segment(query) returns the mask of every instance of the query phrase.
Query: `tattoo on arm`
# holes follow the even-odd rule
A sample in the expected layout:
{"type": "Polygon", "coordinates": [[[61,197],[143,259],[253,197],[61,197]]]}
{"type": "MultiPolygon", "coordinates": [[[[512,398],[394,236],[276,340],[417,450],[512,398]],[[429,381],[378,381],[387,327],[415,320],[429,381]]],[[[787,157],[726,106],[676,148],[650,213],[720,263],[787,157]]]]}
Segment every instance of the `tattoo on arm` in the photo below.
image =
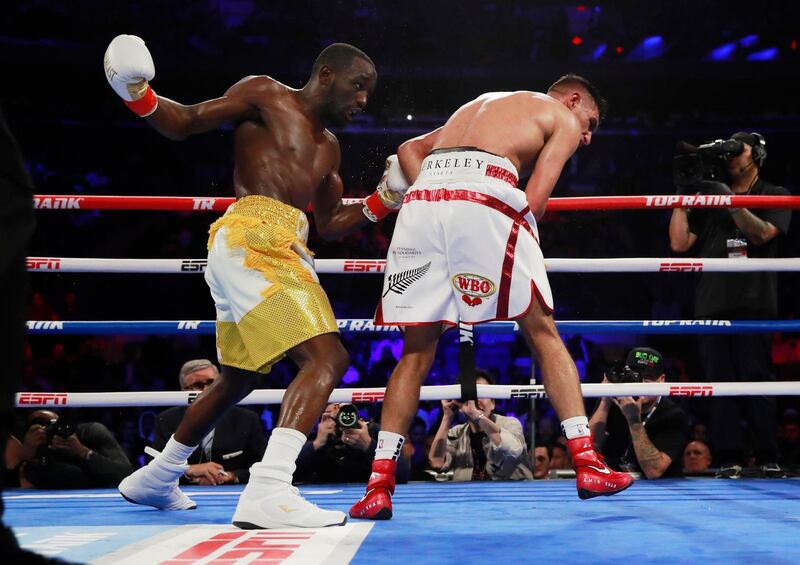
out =
{"type": "Polygon", "coordinates": [[[655,472],[660,476],[666,469],[664,462],[665,455],[655,447],[648,437],[643,425],[636,424],[630,427],[630,431],[633,445],[639,465],[644,472],[650,471],[655,472]]]}

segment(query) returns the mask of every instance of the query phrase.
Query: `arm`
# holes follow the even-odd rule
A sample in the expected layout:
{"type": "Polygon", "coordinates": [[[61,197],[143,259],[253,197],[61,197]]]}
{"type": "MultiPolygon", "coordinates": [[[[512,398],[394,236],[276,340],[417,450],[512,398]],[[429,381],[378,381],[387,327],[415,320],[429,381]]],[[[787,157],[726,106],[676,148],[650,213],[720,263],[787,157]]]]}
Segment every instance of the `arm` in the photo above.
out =
{"type": "Polygon", "coordinates": [[[243,79],[231,87],[222,97],[192,105],[185,105],[157,95],[158,104],[157,109],[146,118],[150,126],[166,137],[172,140],[182,140],[192,135],[213,130],[227,123],[259,118],[259,112],[256,103],[257,98],[275,94],[280,85],[266,76],[251,76],[243,79]]]}
{"type": "Polygon", "coordinates": [[[565,164],[575,152],[579,144],[580,134],[578,124],[571,115],[560,119],[565,123],[556,126],[552,135],[548,138],[538,156],[531,176],[525,190],[529,207],[537,221],[544,215],[548,201],[565,164]]]}
{"type": "Polygon", "coordinates": [[[443,408],[442,413],[442,419],[436,433],[430,448],[428,456],[428,460],[432,468],[439,470],[443,468],[446,458],[448,440],[447,435],[452,419],[454,411],[454,401],[450,400],[443,400],[442,403],[443,408]]]}
{"type": "Polygon", "coordinates": [[[97,422],[86,424],[83,439],[90,451],[84,459],[83,468],[91,478],[99,484],[108,485],[117,485],[124,478],[133,472],[132,466],[125,453],[110,431],[103,425],[97,422]]]}
{"type": "Polygon", "coordinates": [[[280,86],[269,77],[248,77],[233,86],[223,97],[194,105],[186,106],[155,94],[149,83],[155,76],[155,69],[152,57],[142,38],[130,35],[119,35],[112,40],[104,56],[104,68],[109,83],[130,109],[142,117],[147,117],[151,126],[169,139],[180,140],[190,135],[215,129],[227,122],[238,121],[258,116],[257,100],[276,91],[280,86]]]}
{"type": "Polygon", "coordinates": [[[602,447],[605,442],[606,436],[606,429],[611,401],[609,397],[602,397],[598,403],[596,408],[589,421],[589,425],[594,445],[595,450],[602,452],[602,447]]]}
{"type": "Polygon", "coordinates": [[[433,131],[404,142],[398,149],[397,153],[401,168],[407,180],[412,184],[415,182],[419,174],[422,162],[431,152],[437,141],[443,127],[440,127],[433,131]]]}
{"type": "Polygon", "coordinates": [[[766,244],[777,236],[781,232],[773,224],[760,218],[748,210],[743,208],[731,208],[729,211],[735,223],[748,240],[752,241],[755,245],[760,246],[766,244]]]}
{"type": "Polygon", "coordinates": [[[317,232],[324,240],[333,240],[338,239],[365,225],[368,221],[363,212],[363,204],[346,205],[342,202],[343,188],[343,182],[339,174],[339,169],[341,161],[341,153],[339,143],[331,134],[329,140],[334,162],[332,169],[312,195],[311,201],[314,214],[314,219],[317,232]]]}
{"type": "Polygon", "coordinates": [[[670,246],[673,251],[679,253],[685,252],[694,245],[698,236],[690,231],[687,209],[681,208],[675,208],[670,219],[669,228],[670,246]]]}
{"type": "Polygon", "coordinates": [[[628,424],[632,442],[639,466],[648,479],[659,479],[669,467],[672,461],[671,457],[657,448],[651,441],[641,420],[641,401],[635,401],[630,397],[620,397],[615,399],[628,424]]]}

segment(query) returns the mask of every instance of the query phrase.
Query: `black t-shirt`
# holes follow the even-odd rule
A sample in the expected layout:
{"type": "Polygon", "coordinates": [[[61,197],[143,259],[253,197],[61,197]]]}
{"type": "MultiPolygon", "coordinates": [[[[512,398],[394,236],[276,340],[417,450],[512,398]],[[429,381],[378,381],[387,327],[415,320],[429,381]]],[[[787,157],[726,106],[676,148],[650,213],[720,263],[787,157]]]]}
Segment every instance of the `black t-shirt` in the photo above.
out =
{"type": "MultiPolygon", "coordinates": [[[[698,318],[777,318],[777,272],[765,272],[707,273],[703,271],[700,275],[695,294],[694,315],[698,318]]],[[[701,258],[728,258],[727,239],[747,239],[738,228],[727,209],[696,209],[689,212],[689,231],[699,236],[690,253],[701,258]]],[[[791,209],[748,209],[758,217],[772,224],[784,235],[788,232],[791,219],[791,209]]],[[[777,237],[759,247],[751,241],[747,241],[747,257],[762,258],[773,258],[777,256],[779,242],[777,237]]],[[[750,191],[750,195],[765,195],[786,196],[791,195],[786,189],[758,179],[750,191]]]]}
{"type": "MultiPolygon", "coordinates": [[[[662,397],[655,410],[644,425],[647,434],[650,440],[657,449],[670,457],[672,461],[669,467],[663,476],[680,476],[682,472],[682,458],[683,450],[688,439],[688,419],[684,411],[667,397],[662,397]]],[[[631,440],[629,427],[626,420],[617,406],[612,404],[609,413],[606,430],[608,435],[601,451],[607,463],[614,469],[621,469],[625,462],[632,464],[635,469],[639,470],[639,466],[631,440]]]]}

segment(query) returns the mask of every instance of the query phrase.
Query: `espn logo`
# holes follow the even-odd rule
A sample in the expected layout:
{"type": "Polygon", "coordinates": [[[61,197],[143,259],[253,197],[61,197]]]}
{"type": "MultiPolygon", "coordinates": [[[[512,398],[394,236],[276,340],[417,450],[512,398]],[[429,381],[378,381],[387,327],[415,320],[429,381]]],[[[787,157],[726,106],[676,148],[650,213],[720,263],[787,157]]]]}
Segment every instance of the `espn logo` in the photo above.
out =
{"type": "Polygon", "coordinates": [[[59,405],[63,406],[68,404],[68,393],[23,392],[19,394],[18,403],[21,406],[36,406],[59,405]]]}
{"type": "Polygon", "coordinates": [[[378,402],[382,402],[384,398],[385,392],[383,391],[372,391],[360,392],[356,391],[352,393],[351,402],[355,403],[360,402],[366,402],[371,403],[378,402]]]}
{"type": "Polygon", "coordinates": [[[207,264],[207,260],[203,259],[196,259],[188,260],[181,260],[181,265],[180,272],[204,272],[207,264]]]}
{"type": "Polygon", "coordinates": [[[713,385],[673,385],[669,387],[668,396],[695,397],[704,397],[713,395],[713,385]]]}
{"type": "Polygon", "coordinates": [[[344,272],[371,272],[380,273],[385,272],[386,260],[344,260],[344,272]]]}
{"type": "Polygon", "coordinates": [[[659,272],[699,272],[703,270],[703,262],[698,262],[685,261],[681,262],[662,262],[659,267],[659,272]]]}
{"type": "Polygon", "coordinates": [[[61,267],[61,258],[55,258],[33,257],[28,257],[26,262],[27,266],[27,270],[41,270],[45,271],[52,270],[59,270],[61,267]]]}
{"type": "Polygon", "coordinates": [[[539,399],[546,398],[546,393],[539,387],[530,387],[528,388],[516,388],[511,390],[510,397],[512,399],[539,399]]]}
{"type": "Polygon", "coordinates": [[[189,392],[187,398],[187,404],[191,404],[196,400],[200,393],[201,392],[189,392]]]}

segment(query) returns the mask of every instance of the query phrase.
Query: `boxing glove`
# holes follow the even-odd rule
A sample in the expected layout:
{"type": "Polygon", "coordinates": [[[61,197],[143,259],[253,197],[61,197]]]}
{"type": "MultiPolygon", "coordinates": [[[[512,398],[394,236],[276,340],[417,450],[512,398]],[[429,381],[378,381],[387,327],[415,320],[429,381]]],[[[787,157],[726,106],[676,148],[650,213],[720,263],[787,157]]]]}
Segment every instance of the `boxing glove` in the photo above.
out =
{"type": "Polygon", "coordinates": [[[158,100],[148,81],[152,80],[155,75],[153,59],[143,40],[137,36],[131,35],[118,35],[110,43],[105,53],[104,60],[105,74],[110,85],[130,109],[140,116],[144,117],[150,115],[157,109],[158,100]]]}
{"type": "Polygon", "coordinates": [[[391,155],[386,159],[385,170],[377,186],[376,191],[364,199],[364,215],[373,222],[378,222],[390,213],[399,209],[402,205],[404,197],[409,187],[409,184],[401,168],[397,155],[391,155]]]}

